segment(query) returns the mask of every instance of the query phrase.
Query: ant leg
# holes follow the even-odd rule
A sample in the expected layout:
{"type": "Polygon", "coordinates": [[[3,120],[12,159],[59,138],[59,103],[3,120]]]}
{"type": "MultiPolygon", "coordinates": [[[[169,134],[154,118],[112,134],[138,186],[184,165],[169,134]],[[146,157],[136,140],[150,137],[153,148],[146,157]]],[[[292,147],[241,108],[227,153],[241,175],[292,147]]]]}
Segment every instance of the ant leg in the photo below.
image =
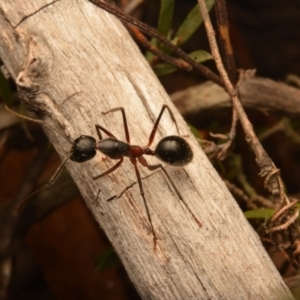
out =
{"type": "Polygon", "coordinates": [[[183,201],[183,199],[179,191],[171,178],[162,165],[163,164],[152,165],[148,165],[148,162],[147,165],[144,166],[148,168],[148,170],[152,171],[156,170],[160,168],[166,176],[171,184],[177,195],[180,200],[183,201]]]}
{"type": "Polygon", "coordinates": [[[94,181],[95,180],[108,174],[112,172],[118,168],[122,163],[123,161],[123,157],[121,157],[121,159],[112,167],[106,171],[96,176],[93,176],[94,181]]]}
{"type": "Polygon", "coordinates": [[[144,157],[139,157],[138,160],[142,165],[148,168],[148,170],[152,171],[156,170],[160,168],[168,179],[176,193],[178,197],[182,202],[194,219],[195,221],[199,226],[200,227],[202,227],[202,224],[197,218],[186,203],[183,199],[175,184],[165,169],[162,165],[162,164],[153,165],[149,165],[144,157]]]}
{"type": "Polygon", "coordinates": [[[18,209],[18,212],[20,212],[29,199],[39,192],[49,187],[53,184],[54,184],[56,180],[60,174],[63,168],[73,153],[71,153],[61,164],[57,169],[54,174],[53,174],[48,182],[33,192],[28,196],[25,199],[21,204],[18,209]]]}
{"type": "Polygon", "coordinates": [[[119,111],[120,110],[122,114],[123,121],[125,133],[126,139],[126,141],[129,145],[130,143],[130,139],[128,127],[126,118],[125,111],[123,107],[116,107],[118,108],[114,108],[106,112],[101,113],[105,115],[111,112],[119,111]]]}
{"type": "Polygon", "coordinates": [[[116,139],[117,139],[113,134],[103,127],[101,125],[95,124],[95,127],[99,138],[100,140],[104,139],[102,137],[101,130],[110,137],[116,139]]]}
{"type": "Polygon", "coordinates": [[[136,175],[138,180],[139,190],[140,188],[140,193],[143,199],[144,204],[149,222],[150,222],[151,228],[153,235],[154,246],[154,250],[156,249],[156,245],[157,237],[155,232],[154,229],[150,213],[145,196],[139,171],[136,163],[136,159],[134,158],[135,159],[131,159],[131,161],[134,166],[136,175]]]}
{"type": "Polygon", "coordinates": [[[169,113],[171,118],[175,125],[178,133],[179,135],[179,131],[177,123],[172,112],[168,106],[164,104],[159,114],[153,127],[152,131],[150,135],[149,140],[147,147],[150,147],[154,139],[158,126],[164,111],[167,109],[169,113]]]}

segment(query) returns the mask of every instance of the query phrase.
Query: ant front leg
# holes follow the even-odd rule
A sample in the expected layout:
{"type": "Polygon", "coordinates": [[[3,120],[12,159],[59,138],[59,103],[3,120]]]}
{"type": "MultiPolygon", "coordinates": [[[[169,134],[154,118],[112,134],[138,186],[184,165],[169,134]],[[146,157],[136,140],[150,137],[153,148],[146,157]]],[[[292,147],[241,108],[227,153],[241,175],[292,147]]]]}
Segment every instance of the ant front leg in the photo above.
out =
{"type": "Polygon", "coordinates": [[[115,165],[106,171],[100,174],[101,175],[93,176],[93,179],[95,180],[108,174],[112,172],[118,168],[122,163],[124,159],[123,156],[115,165]]]}
{"type": "Polygon", "coordinates": [[[99,139],[102,140],[103,138],[101,132],[101,130],[110,137],[116,139],[117,139],[114,135],[102,126],[97,124],[95,124],[95,126],[99,139]]]}
{"type": "Polygon", "coordinates": [[[170,116],[176,127],[179,136],[179,129],[177,123],[173,114],[171,110],[167,105],[163,105],[163,106],[159,114],[153,127],[152,131],[150,135],[149,140],[147,147],[150,147],[154,139],[158,126],[164,111],[167,109],[170,115],[170,116]]]}
{"type": "Polygon", "coordinates": [[[106,112],[101,113],[105,115],[112,112],[118,111],[120,110],[122,114],[123,121],[125,133],[126,139],[126,141],[129,145],[130,143],[130,139],[129,132],[128,128],[127,121],[124,108],[122,107],[116,107],[118,108],[114,108],[106,112]]]}

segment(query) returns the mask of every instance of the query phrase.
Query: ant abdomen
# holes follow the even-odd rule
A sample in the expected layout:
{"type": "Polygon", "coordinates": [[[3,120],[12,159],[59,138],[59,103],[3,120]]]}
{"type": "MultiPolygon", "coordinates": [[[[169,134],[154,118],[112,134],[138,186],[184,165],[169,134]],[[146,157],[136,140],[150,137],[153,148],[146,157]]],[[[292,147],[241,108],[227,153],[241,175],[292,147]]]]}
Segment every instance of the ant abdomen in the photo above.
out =
{"type": "Polygon", "coordinates": [[[95,147],[96,139],[90,136],[82,135],[80,137],[75,139],[71,150],[72,155],[70,157],[71,160],[79,163],[87,161],[91,159],[96,155],[96,151],[95,147]]]}
{"type": "Polygon", "coordinates": [[[191,148],[189,144],[181,136],[168,136],[162,139],[158,144],[155,149],[154,154],[157,158],[166,163],[170,165],[177,166],[183,166],[187,164],[191,161],[193,157],[193,153],[191,148]]]}

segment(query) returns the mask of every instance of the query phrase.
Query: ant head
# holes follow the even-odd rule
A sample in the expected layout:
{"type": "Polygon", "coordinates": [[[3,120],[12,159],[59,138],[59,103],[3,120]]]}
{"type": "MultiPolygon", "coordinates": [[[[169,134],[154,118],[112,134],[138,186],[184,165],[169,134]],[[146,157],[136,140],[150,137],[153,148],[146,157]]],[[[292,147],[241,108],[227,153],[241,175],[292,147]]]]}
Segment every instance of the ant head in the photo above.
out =
{"type": "Polygon", "coordinates": [[[157,158],[166,163],[170,165],[177,166],[183,166],[187,164],[191,161],[193,157],[193,153],[190,146],[186,141],[186,140],[179,136],[167,136],[161,140],[156,147],[154,153],[157,158]]]}
{"type": "Polygon", "coordinates": [[[90,136],[82,135],[80,137],[74,140],[71,152],[70,158],[71,160],[79,163],[84,162],[91,159],[96,155],[96,151],[95,147],[96,139],[90,136]]]}

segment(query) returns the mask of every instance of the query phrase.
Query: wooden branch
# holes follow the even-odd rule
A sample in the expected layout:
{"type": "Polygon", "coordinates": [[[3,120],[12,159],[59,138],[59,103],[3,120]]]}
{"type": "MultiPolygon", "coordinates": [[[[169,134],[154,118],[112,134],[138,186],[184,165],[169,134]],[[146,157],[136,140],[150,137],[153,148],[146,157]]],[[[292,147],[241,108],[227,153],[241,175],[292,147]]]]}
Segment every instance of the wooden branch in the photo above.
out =
{"type": "MultiPolygon", "coordinates": [[[[293,118],[300,118],[300,90],[280,82],[276,82],[270,79],[258,77],[254,77],[246,80],[240,84],[239,89],[240,99],[244,108],[257,110],[266,114],[273,113],[293,118]]],[[[181,114],[188,117],[203,115],[204,116],[208,114],[208,111],[212,112],[218,109],[232,106],[228,93],[221,87],[211,82],[204,82],[206,83],[191,87],[185,90],[174,93],[171,98],[181,114]]]]}
{"type": "MultiPolygon", "coordinates": [[[[136,181],[133,167],[127,159],[115,172],[97,181],[92,181],[92,176],[107,170],[113,163],[99,154],[91,161],[80,164],[69,161],[67,166],[97,221],[112,243],[142,299],[291,299],[290,293],[262,246],[259,238],[250,226],[234,200],[202,151],[192,134],[187,139],[194,151],[193,162],[183,168],[166,168],[187,204],[204,226],[199,227],[161,172],[149,172],[140,166],[144,188],[154,227],[158,235],[157,250],[153,251],[153,237],[136,181]],[[105,200],[118,195],[123,196],[110,202],[105,200]]],[[[174,113],[182,134],[189,134],[187,126],[172,104],[152,71],[122,25],[117,19],[84,0],[67,0],[55,1],[37,0],[33,1],[3,1],[0,5],[0,55],[11,75],[15,80],[24,103],[29,109],[34,110],[51,126],[55,127],[73,140],[81,134],[96,136],[94,124],[101,124],[120,138],[124,140],[124,131],[120,113],[102,116],[102,112],[121,105],[126,109],[132,141],[137,144],[146,145],[153,123],[163,104],[168,104],[174,113]]],[[[68,155],[71,146],[57,134],[45,130],[63,159],[68,155]]],[[[175,127],[167,115],[162,120],[155,143],[165,135],[176,133],[175,127]]],[[[151,163],[157,163],[157,159],[146,159],[151,163]]]]}

